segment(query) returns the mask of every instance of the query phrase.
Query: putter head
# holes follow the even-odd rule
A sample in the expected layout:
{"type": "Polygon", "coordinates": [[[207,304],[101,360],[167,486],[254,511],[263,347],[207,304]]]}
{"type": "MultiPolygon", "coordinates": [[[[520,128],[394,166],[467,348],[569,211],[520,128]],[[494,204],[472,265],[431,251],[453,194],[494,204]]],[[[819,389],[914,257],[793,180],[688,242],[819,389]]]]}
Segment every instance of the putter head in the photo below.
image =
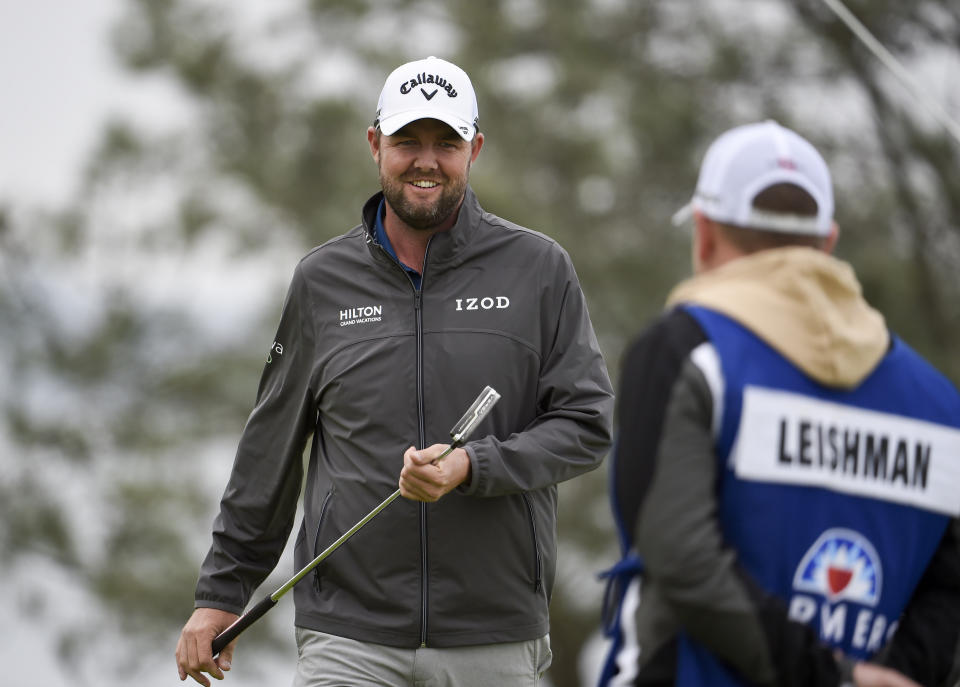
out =
{"type": "Polygon", "coordinates": [[[462,445],[475,428],[487,415],[500,398],[500,394],[491,387],[486,386],[464,415],[451,430],[452,444],[456,446],[462,445]]]}

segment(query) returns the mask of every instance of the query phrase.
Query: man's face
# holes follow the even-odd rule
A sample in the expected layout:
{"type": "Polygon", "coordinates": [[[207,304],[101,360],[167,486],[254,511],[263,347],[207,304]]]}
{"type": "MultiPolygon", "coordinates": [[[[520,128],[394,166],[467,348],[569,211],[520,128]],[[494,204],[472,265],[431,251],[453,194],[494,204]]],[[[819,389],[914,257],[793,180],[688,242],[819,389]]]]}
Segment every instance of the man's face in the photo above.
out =
{"type": "Polygon", "coordinates": [[[421,119],[410,123],[390,136],[368,132],[372,152],[378,164],[380,181],[387,203],[400,219],[411,228],[422,230],[434,229],[443,224],[454,215],[463,199],[468,180],[470,165],[479,152],[482,142],[482,134],[477,134],[472,142],[464,141],[448,124],[432,119],[421,119]]]}

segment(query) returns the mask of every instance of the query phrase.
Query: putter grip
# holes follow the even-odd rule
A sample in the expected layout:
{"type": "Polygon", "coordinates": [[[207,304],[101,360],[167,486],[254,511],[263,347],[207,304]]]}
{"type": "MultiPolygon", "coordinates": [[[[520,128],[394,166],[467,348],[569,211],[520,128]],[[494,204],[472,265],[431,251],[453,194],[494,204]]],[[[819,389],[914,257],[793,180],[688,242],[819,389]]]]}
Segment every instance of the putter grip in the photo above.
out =
{"type": "Polygon", "coordinates": [[[212,643],[212,652],[215,657],[234,639],[248,627],[261,617],[277,603],[269,596],[267,596],[249,610],[214,639],[212,643]]]}

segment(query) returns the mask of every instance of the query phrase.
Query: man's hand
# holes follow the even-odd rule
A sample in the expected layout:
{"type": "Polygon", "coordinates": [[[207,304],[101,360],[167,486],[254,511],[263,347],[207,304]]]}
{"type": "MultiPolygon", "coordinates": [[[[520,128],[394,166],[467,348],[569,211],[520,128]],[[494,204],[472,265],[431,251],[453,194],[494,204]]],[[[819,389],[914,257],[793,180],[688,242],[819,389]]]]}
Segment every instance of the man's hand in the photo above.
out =
{"type": "Polygon", "coordinates": [[[420,450],[410,447],[404,454],[404,464],[399,481],[400,495],[412,500],[427,502],[434,502],[463,483],[469,482],[471,474],[470,458],[464,449],[456,448],[442,460],[437,463],[436,459],[449,447],[445,444],[436,444],[420,450]]]}
{"type": "Polygon", "coordinates": [[[853,671],[853,679],[856,687],[923,687],[909,678],[894,670],[878,665],[865,662],[856,662],[853,671]]]}
{"type": "Polygon", "coordinates": [[[229,671],[236,640],[227,645],[215,659],[212,655],[212,643],[214,638],[239,618],[236,614],[212,608],[196,608],[182,631],[176,649],[176,658],[181,681],[185,680],[188,675],[205,687],[210,687],[210,681],[203,673],[208,673],[220,681],[224,678],[223,671],[229,671]]]}

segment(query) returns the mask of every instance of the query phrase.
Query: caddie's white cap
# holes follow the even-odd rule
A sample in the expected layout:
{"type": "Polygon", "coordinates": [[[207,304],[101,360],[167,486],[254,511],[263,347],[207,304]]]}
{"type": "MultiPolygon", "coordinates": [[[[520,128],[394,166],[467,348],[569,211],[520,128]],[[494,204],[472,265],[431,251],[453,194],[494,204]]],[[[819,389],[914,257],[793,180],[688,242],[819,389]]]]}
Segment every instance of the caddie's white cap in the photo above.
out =
{"type": "Polygon", "coordinates": [[[425,118],[437,119],[449,125],[466,141],[471,141],[477,132],[478,110],[475,93],[468,75],[459,66],[432,56],[424,59],[407,63],[397,68],[388,76],[381,92],[374,124],[386,135],[391,135],[410,122],[425,118]]]}
{"type": "Polygon", "coordinates": [[[673,223],[678,225],[687,221],[694,210],[698,210],[714,221],[742,227],[816,236],[828,236],[832,225],[834,205],[831,177],[825,160],[809,142],[794,132],[771,120],[737,127],[724,133],[711,144],[702,163],[695,193],[691,201],[674,215],[673,223]],[[780,183],[794,184],[810,194],[817,203],[817,216],[806,216],[761,210],[753,207],[753,201],[761,191],[780,183]]]}

